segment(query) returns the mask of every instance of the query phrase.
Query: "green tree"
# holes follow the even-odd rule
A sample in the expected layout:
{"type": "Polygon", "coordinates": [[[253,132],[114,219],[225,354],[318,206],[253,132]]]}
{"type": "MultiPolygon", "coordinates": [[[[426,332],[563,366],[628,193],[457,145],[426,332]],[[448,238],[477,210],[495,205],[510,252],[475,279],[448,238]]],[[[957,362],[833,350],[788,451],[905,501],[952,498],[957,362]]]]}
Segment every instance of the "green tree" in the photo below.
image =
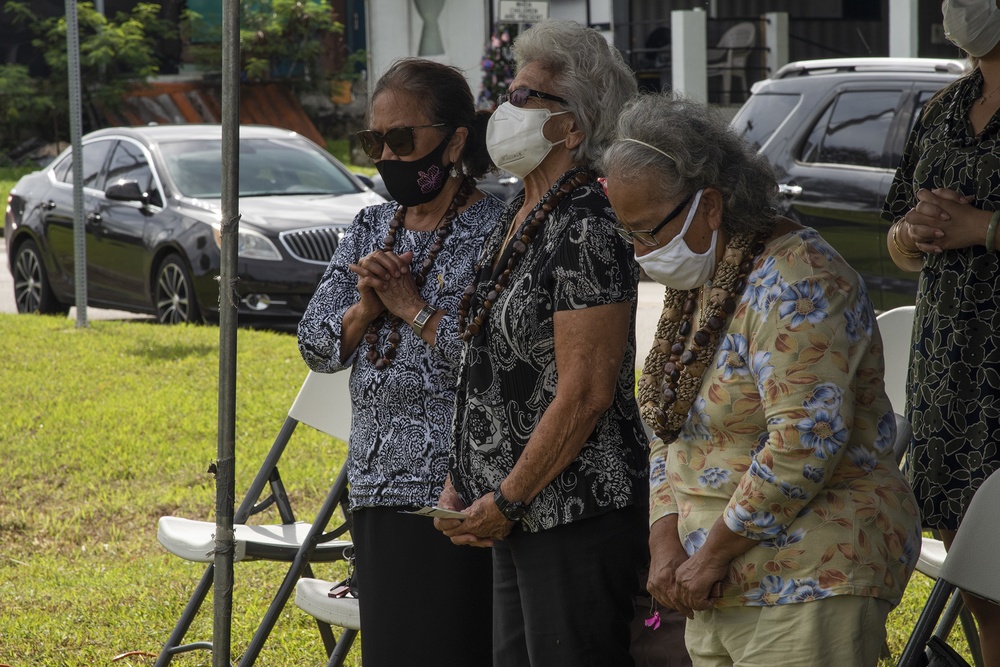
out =
{"type": "MultiPolygon", "coordinates": [[[[240,39],[242,77],[248,81],[263,81],[275,78],[287,79],[301,83],[306,87],[316,87],[329,73],[322,72],[322,62],[330,37],[343,32],[344,26],[335,20],[328,0],[241,0],[240,39]]],[[[221,68],[220,31],[206,24],[203,17],[193,12],[188,14],[185,34],[198,35],[200,43],[190,49],[191,58],[199,64],[217,69],[221,68]]]]}
{"type": "Polygon", "coordinates": [[[0,155],[5,153],[4,148],[12,147],[38,133],[44,126],[44,122],[49,116],[55,105],[50,96],[39,92],[35,80],[30,77],[27,67],[20,65],[0,65],[0,155]]]}
{"type": "MultiPolygon", "coordinates": [[[[110,19],[95,10],[91,2],[78,4],[78,17],[82,90],[84,99],[85,121],[91,128],[99,126],[95,108],[118,108],[130,90],[158,72],[157,39],[175,37],[176,29],[167,21],[160,19],[160,5],[153,3],[138,3],[129,14],[121,13],[110,19]]],[[[25,2],[9,1],[4,9],[13,15],[15,23],[26,25],[34,36],[31,44],[39,49],[50,68],[50,75],[35,81],[35,94],[47,102],[42,106],[49,111],[42,134],[53,140],[68,133],[68,55],[66,45],[66,16],[42,18],[34,14],[25,2]]],[[[17,117],[24,119],[24,113],[20,109],[17,117]]]]}

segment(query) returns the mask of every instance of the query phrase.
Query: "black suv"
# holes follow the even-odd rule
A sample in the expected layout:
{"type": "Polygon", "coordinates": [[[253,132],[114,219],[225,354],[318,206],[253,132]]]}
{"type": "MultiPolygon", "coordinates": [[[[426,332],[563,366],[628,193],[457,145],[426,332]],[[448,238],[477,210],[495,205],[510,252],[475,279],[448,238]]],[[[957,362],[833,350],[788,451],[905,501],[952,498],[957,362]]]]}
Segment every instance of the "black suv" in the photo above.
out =
{"type": "Polygon", "coordinates": [[[890,224],[880,218],[881,209],[909,134],[921,106],[941,88],[967,71],[964,60],[878,58],[797,61],[780,68],[773,78],[754,83],[751,96],[732,120],[733,127],[756,146],[777,169],[780,192],[785,196],[786,215],[816,230],[864,277],[876,311],[913,303],[916,287],[916,274],[900,272],[888,256],[885,239],[890,224]]]}

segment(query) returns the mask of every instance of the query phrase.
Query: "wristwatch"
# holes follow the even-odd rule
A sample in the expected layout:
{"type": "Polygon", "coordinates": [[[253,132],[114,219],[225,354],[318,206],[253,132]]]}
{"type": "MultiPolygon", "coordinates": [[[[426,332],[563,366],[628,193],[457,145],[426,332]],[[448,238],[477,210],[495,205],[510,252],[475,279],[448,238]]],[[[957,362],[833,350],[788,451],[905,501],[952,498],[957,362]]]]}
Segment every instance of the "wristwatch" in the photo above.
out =
{"type": "Polygon", "coordinates": [[[432,316],[437,312],[437,309],[430,306],[431,305],[426,305],[416,315],[411,323],[411,327],[418,337],[421,336],[424,327],[432,316]]]}
{"type": "Polygon", "coordinates": [[[494,502],[499,510],[507,520],[515,522],[520,521],[524,516],[526,512],[526,508],[524,504],[520,502],[514,502],[510,501],[504,497],[499,487],[494,491],[494,502]]]}

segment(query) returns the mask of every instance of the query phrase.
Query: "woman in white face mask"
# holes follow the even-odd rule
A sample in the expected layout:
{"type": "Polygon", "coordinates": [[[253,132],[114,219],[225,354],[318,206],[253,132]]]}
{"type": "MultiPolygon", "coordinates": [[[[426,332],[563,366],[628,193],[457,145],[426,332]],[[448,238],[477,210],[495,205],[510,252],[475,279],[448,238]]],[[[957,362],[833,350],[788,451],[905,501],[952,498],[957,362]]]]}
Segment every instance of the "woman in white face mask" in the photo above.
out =
{"type": "Polygon", "coordinates": [[[885,636],[884,622],[891,607],[899,602],[919,552],[920,530],[915,500],[893,457],[894,417],[882,380],[882,344],[867,291],[859,275],[816,233],[776,214],[777,184],[770,165],[707,105],[665,95],[640,98],[621,114],[617,138],[604,157],[608,196],[641,265],[650,277],[666,285],[663,310],[638,388],[641,415],[658,436],[650,445],[650,591],[660,603],[688,615],[686,643],[694,665],[773,664],[876,666],[885,636]]]}
{"type": "MultiPolygon", "coordinates": [[[[946,546],[951,544],[973,493],[1000,465],[1000,415],[986,407],[1000,391],[1000,264],[997,260],[1000,222],[1000,172],[996,167],[1000,149],[1000,8],[995,0],[946,0],[942,5],[945,36],[969,55],[973,69],[928,101],[915,124],[881,215],[892,224],[887,242],[889,255],[900,269],[919,273],[909,380],[911,387],[933,387],[930,391],[908,391],[907,415],[913,425],[913,441],[907,453],[908,471],[927,528],[938,529],[946,546]]],[[[1000,667],[1000,607],[969,595],[963,598],[978,622],[983,659],[988,667],[1000,667]]]]}
{"type": "Polygon", "coordinates": [[[517,75],[489,122],[486,144],[496,165],[523,178],[525,190],[506,210],[495,233],[486,241],[476,278],[459,307],[459,327],[467,346],[460,373],[450,477],[440,504],[467,512],[464,522],[436,519],[436,525],[457,544],[494,547],[494,667],[630,666],[629,627],[645,554],[646,440],[634,399],[634,327],[637,269],[629,246],[616,235],[613,213],[591,166],[611,138],[617,113],[636,92],[636,82],[619,53],[596,31],[573,22],[547,21],[536,24],[515,40],[517,75]]]}

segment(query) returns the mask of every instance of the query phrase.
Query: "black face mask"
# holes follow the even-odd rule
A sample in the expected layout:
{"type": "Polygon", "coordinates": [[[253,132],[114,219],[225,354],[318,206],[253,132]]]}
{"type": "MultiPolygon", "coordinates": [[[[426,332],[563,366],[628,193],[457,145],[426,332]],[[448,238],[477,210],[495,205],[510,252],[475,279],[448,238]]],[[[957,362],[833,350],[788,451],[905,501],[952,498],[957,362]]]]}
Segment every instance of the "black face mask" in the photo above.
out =
{"type": "Polygon", "coordinates": [[[414,161],[392,160],[382,160],[374,164],[382,177],[386,188],[391,196],[400,204],[407,207],[417,206],[432,201],[441,191],[448,179],[448,172],[452,165],[442,166],[441,159],[453,132],[443,139],[437,147],[425,156],[414,161]]]}

